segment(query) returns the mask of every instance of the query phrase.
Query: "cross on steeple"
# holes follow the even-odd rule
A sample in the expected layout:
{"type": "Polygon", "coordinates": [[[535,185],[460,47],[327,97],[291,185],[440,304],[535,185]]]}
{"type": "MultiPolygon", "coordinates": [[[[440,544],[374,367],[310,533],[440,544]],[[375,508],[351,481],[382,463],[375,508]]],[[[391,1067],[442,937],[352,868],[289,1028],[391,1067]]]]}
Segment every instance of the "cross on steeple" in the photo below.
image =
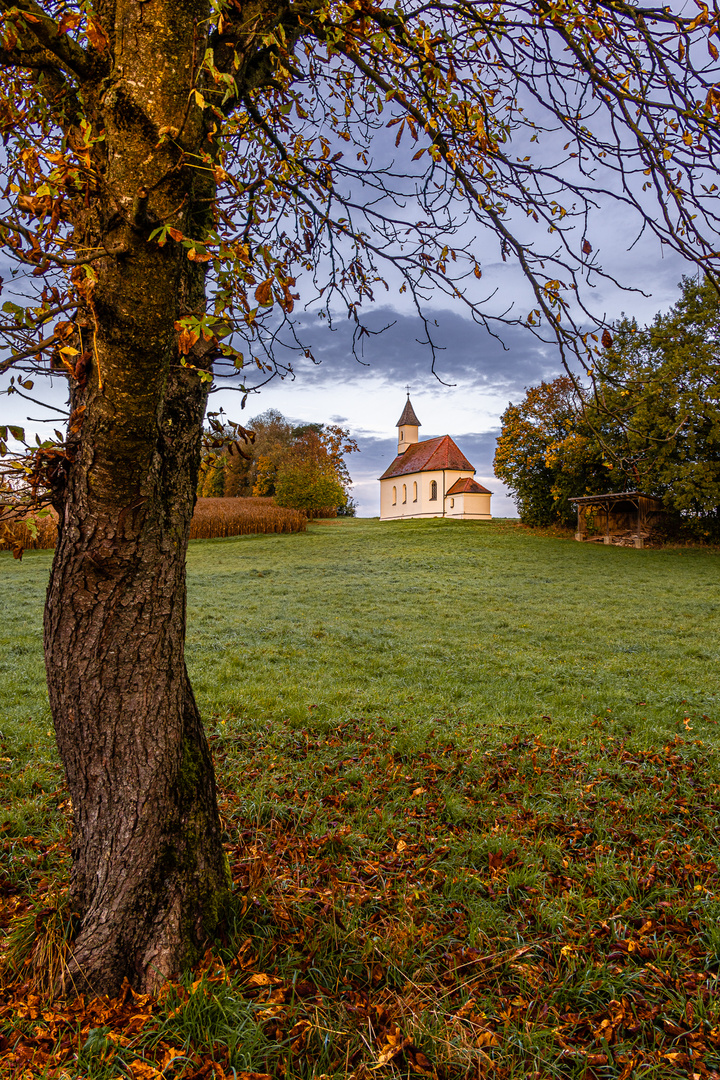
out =
{"type": "Polygon", "coordinates": [[[405,387],[407,394],[407,395],[409,399],[411,388],[411,387],[408,383],[405,387]]]}

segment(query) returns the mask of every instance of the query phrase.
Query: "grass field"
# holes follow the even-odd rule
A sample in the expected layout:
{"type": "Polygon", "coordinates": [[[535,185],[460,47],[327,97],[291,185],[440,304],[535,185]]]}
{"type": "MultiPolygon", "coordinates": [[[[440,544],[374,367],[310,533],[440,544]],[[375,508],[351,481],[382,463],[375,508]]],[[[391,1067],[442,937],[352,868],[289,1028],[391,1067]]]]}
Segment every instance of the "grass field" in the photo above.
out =
{"type": "MultiPolygon", "coordinates": [[[[48,1007],[22,998],[22,974],[0,1003],[0,1075],[87,1077],[217,1077],[256,1073],[274,1077],[424,1075],[438,1077],[717,1078],[720,1065],[720,896],[718,726],[720,578],[717,553],[693,549],[635,551],[530,535],[513,523],[339,521],[311,525],[305,533],[195,542],[190,547],[188,663],[214,749],[236,893],[223,938],[196,975],[170,987],[160,1001],[123,1000],[48,1007]]],[[[0,578],[5,614],[0,630],[2,925],[9,936],[28,912],[56,925],[65,917],[55,881],[67,866],[67,807],[51,739],[40,657],[42,600],[51,553],[38,551],[17,562],[0,554],[0,578]]]]}
{"type": "Polygon", "coordinates": [[[595,715],[611,710],[619,733],[649,745],[674,733],[687,715],[705,732],[703,715],[718,710],[720,619],[720,578],[717,554],[690,549],[640,552],[531,537],[514,524],[453,523],[436,520],[395,525],[360,521],[323,524],[304,536],[194,547],[190,553],[189,662],[204,712],[306,723],[309,710],[330,723],[376,715],[408,732],[431,723],[498,734],[503,730],[543,733],[556,738],[583,735],[595,715]]]}

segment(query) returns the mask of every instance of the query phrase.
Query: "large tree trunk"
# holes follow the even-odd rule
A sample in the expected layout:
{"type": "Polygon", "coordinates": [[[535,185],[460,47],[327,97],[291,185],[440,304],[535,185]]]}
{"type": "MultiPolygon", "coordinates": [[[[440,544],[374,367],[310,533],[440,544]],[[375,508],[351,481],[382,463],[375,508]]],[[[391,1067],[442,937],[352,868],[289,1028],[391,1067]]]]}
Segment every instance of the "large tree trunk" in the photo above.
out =
{"type": "Polygon", "coordinates": [[[48,685],[58,745],[67,774],[74,814],[71,900],[82,919],[65,988],[117,993],[126,977],[134,987],[149,991],[197,955],[214,927],[229,886],[209,751],[185,668],[185,558],[197,480],[206,386],[196,369],[205,366],[202,337],[187,368],[178,347],[177,319],[205,312],[204,268],[175,240],[160,246],[148,236],[159,220],[200,243],[212,218],[212,170],[187,167],[208,147],[206,118],[189,96],[204,52],[206,5],[198,0],[117,1],[112,39],[112,76],[98,82],[98,98],[87,104],[93,123],[96,191],[79,197],[74,216],[76,247],[108,253],[93,263],[95,278],[76,277],[82,304],[77,341],[87,369],[73,383],[67,470],[55,472],[55,503],[62,517],[46,605],[45,642],[48,685]]]}
{"type": "Polygon", "coordinates": [[[188,389],[175,400],[187,412],[184,437],[179,431],[181,409],[165,409],[172,433],[161,439],[146,486],[133,501],[127,491],[100,504],[93,496],[93,462],[73,468],[47,598],[45,639],[49,690],[59,749],[66,769],[74,814],[71,902],[82,918],[70,973],[77,987],[116,993],[126,976],[134,986],[149,989],[194,958],[213,929],[227,884],[211,759],[184,664],[185,614],[185,555],[193,502],[201,396],[188,389]],[[160,489],[167,477],[174,477],[169,491],[160,489]]]}

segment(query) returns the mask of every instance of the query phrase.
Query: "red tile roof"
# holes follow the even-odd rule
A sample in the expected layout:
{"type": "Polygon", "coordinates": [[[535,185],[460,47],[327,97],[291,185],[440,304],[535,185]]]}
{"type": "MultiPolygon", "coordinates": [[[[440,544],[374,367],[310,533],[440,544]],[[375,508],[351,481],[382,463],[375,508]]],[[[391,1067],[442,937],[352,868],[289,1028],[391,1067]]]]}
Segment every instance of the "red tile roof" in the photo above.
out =
{"type": "Polygon", "coordinates": [[[447,492],[446,495],[454,495],[462,493],[493,494],[490,491],[471,478],[461,478],[454,483],[447,492]]]}
{"type": "Polygon", "coordinates": [[[449,436],[445,435],[434,439],[425,440],[409,446],[403,454],[399,454],[379,479],[381,480],[417,472],[449,469],[475,472],[474,468],[449,436]]]}

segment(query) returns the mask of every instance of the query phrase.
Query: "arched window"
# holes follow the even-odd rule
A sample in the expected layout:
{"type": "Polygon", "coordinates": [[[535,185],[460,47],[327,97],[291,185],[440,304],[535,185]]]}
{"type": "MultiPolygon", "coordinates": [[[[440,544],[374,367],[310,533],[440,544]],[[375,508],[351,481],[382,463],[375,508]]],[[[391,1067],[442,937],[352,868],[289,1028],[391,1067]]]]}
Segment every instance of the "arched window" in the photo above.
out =
{"type": "Polygon", "coordinates": [[[407,502],[407,488],[405,484],[403,484],[403,497],[402,502],[405,503],[407,502]]]}
{"type": "Polygon", "coordinates": [[[413,502],[417,502],[418,500],[418,486],[417,482],[413,482],[413,502]]]}
{"type": "Polygon", "coordinates": [[[437,500],[437,481],[433,480],[430,485],[430,500],[433,501],[437,500]]]}
{"type": "Polygon", "coordinates": [[[392,492],[392,505],[396,505],[397,501],[397,488],[393,485],[392,492]]]}

